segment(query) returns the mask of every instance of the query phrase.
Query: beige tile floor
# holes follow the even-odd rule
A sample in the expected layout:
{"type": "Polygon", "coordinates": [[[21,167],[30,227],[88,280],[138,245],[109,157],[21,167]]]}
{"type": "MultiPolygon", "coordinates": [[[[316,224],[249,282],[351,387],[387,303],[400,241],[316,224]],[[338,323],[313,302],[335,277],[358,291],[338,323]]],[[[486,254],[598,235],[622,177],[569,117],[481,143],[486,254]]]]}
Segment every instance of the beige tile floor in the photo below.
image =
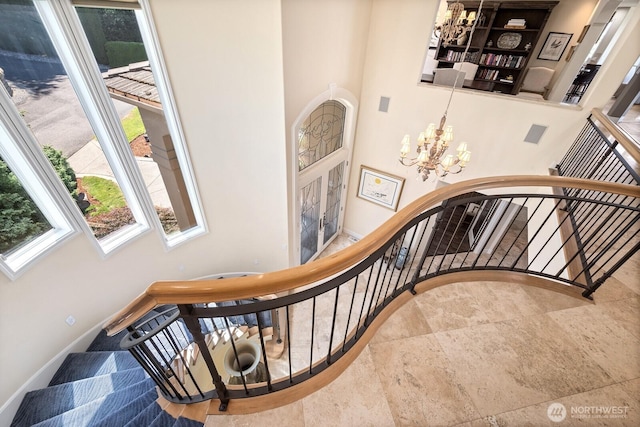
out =
{"type": "MultiPolygon", "coordinates": [[[[627,112],[626,114],[617,121],[618,126],[628,133],[635,142],[640,146],[640,104],[634,104],[627,112]]],[[[614,101],[610,101],[602,110],[606,113],[611,106],[614,101]]]]}
{"type": "MultiPolygon", "coordinates": [[[[525,426],[639,426],[640,419],[640,253],[636,255],[596,293],[594,304],[544,290],[513,284],[491,283],[457,283],[420,294],[400,309],[388,320],[353,364],[334,382],[297,402],[262,413],[239,416],[209,416],[206,426],[462,426],[466,427],[525,426]],[[566,417],[562,422],[553,422],[546,413],[553,402],[564,405],[566,417]],[[615,411],[618,415],[615,419],[610,415],[589,415],[589,411],[615,411]]],[[[341,235],[329,252],[350,243],[341,235]]]]}

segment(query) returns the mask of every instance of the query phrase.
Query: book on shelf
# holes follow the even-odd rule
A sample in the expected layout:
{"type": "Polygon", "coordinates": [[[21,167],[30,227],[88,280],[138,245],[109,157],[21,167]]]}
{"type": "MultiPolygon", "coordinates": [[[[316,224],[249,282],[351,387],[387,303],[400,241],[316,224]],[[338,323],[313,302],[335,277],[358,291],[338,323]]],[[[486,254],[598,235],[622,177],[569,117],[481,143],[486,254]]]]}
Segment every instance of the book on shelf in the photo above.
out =
{"type": "Polygon", "coordinates": [[[525,59],[525,57],[521,55],[512,55],[500,54],[488,53],[484,53],[480,56],[479,65],[496,66],[510,68],[520,68],[525,59]]]}
{"type": "Polygon", "coordinates": [[[511,18],[507,23],[504,27],[504,28],[509,29],[526,29],[526,21],[525,19],[517,18],[511,18]]]}
{"type": "Polygon", "coordinates": [[[471,52],[467,53],[466,57],[464,56],[464,52],[460,51],[448,50],[444,59],[449,62],[467,62],[478,63],[478,58],[479,52],[471,52]]]}

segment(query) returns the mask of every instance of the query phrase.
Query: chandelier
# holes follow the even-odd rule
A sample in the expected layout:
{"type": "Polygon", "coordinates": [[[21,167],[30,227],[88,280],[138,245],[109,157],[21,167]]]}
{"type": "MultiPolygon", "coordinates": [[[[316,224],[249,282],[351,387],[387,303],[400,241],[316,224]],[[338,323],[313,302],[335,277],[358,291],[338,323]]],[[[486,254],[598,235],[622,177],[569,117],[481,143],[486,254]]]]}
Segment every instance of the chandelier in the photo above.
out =
{"type": "MultiPolygon", "coordinates": [[[[468,149],[466,142],[461,142],[456,149],[456,155],[446,153],[454,138],[452,125],[446,126],[447,113],[453,97],[460,73],[458,73],[452,87],[448,102],[438,127],[433,123],[429,124],[426,130],[420,133],[417,139],[417,156],[413,158],[406,158],[411,150],[411,136],[406,134],[402,140],[399,160],[401,164],[408,167],[417,166],[418,173],[423,181],[427,180],[432,171],[437,177],[443,177],[447,175],[460,173],[469,162],[472,154],[468,149]]],[[[471,26],[462,58],[467,58],[468,52],[476,25],[476,12],[471,12],[467,15],[462,4],[457,2],[449,6],[441,32],[441,42],[444,43],[448,40],[458,40],[461,34],[466,36],[467,30],[460,32],[455,28],[471,26]]],[[[481,0],[478,11],[482,10],[483,0],[481,0]]]]}
{"type": "Polygon", "coordinates": [[[444,45],[454,44],[463,45],[467,38],[467,33],[471,31],[471,27],[475,23],[476,17],[476,12],[474,11],[467,14],[463,4],[457,2],[450,5],[445,13],[444,22],[434,28],[435,31],[444,45]]]}

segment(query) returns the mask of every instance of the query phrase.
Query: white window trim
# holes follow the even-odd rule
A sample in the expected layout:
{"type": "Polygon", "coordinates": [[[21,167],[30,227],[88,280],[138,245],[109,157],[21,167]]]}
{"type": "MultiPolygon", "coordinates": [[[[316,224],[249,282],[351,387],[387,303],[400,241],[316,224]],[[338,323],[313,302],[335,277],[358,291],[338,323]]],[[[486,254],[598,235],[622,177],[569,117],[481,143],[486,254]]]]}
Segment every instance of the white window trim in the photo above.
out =
{"type": "Polygon", "coordinates": [[[133,8],[154,75],[164,114],[181,170],[197,225],[185,231],[165,234],[150,196],[122,129],[119,118],[96,63],[74,6],[67,0],[35,0],[38,10],[66,68],[70,79],[76,90],[99,141],[107,140],[113,143],[101,145],[139,227],[126,227],[99,241],[99,247],[105,255],[148,229],[151,223],[161,236],[166,251],[207,232],[206,223],[193,171],[176,108],[148,1],[141,2],[142,10],[133,8]]]}
{"type": "Polygon", "coordinates": [[[53,228],[9,254],[0,256],[0,270],[13,281],[32,265],[78,232],[77,223],[74,218],[66,214],[72,209],[77,209],[52,167],[24,123],[7,92],[0,87],[0,127],[0,154],[11,170],[18,178],[22,186],[32,199],[53,228]]]}
{"type": "Polygon", "coordinates": [[[117,113],[107,91],[77,15],[71,3],[66,0],[34,0],[34,4],[53,43],[86,115],[136,222],[133,226],[124,227],[103,239],[97,240],[88,226],[82,227],[101,255],[105,257],[126,243],[151,229],[149,212],[154,210],[142,177],[130,151],[117,113]]]}
{"type": "Polygon", "coordinates": [[[172,139],[175,152],[178,160],[193,212],[197,225],[185,231],[166,235],[163,230],[157,215],[153,215],[154,220],[163,237],[164,248],[169,250],[182,244],[193,238],[208,233],[207,226],[192,165],[186,143],[168,74],[154,22],[149,0],[140,0],[141,11],[136,8],[135,12],[143,42],[146,48],[150,66],[153,72],[155,82],[163,109],[164,116],[172,139]]]}

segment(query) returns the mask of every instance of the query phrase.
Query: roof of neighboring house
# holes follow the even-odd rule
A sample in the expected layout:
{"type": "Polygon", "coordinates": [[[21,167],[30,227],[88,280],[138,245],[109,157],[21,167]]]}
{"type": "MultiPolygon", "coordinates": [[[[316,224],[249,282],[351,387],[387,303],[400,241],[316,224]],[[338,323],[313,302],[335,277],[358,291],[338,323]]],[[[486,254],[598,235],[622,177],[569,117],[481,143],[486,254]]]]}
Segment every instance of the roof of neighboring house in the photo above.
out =
{"type": "Polygon", "coordinates": [[[157,108],[162,108],[153,74],[148,62],[143,62],[139,63],[131,64],[129,66],[111,69],[103,74],[103,78],[110,93],[134,100],[157,108]]]}

